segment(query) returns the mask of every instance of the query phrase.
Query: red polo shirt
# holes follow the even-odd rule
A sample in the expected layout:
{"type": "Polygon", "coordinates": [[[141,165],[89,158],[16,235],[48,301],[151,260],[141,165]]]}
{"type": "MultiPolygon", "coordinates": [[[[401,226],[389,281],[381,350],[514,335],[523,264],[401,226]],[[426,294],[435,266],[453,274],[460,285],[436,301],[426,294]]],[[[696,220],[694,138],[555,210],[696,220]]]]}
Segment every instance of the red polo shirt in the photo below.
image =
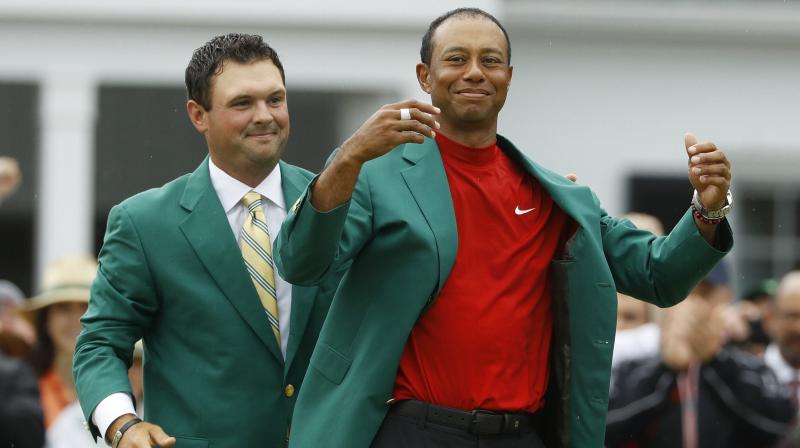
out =
{"type": "Polygon", "coordinates": [[[534,412],[542,406],[548,379],[552,321],[549,265],[558,248],[568,220],[536,180],[513,162],[496,145],[477,149],[463,146],[437,133],[437,139],[451,191],[458,233],[458,248],[454,266],[439,296],[418,321],[410,334],[400,362],[394,393],[395,399],[415,399],[464,410],[479,409],[534,412]]]}

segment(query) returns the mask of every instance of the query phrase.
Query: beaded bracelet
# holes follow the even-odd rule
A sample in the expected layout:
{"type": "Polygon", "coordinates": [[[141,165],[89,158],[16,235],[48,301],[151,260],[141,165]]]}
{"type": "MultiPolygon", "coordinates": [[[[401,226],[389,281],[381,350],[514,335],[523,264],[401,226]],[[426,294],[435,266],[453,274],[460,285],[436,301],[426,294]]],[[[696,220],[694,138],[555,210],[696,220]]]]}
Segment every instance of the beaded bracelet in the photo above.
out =
{"type": "Polygon", "coordinates": [[[722,222],[726,218],[708,218],[702,215],[699,210],[698,211],[693,202],[691,205],[692,214],[698,219],[705,224],[716,225],[722,222]]]}

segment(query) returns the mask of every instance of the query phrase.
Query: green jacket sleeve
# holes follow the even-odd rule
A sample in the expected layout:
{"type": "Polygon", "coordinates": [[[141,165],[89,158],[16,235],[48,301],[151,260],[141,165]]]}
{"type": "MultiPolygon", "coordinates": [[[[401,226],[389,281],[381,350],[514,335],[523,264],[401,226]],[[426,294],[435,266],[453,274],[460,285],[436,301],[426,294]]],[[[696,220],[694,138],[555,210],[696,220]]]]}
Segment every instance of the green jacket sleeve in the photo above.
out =
{"type": "Polygon", "coordinates": [[[311,192],[317,178],[313,179],[297,203],[289,212],[282,226],[275,243],[275,260],[278,270],[283,278],[295,285],[310,286],[320,283],[329,272],[339,272],[347,266],[371,236],[372,228],[372,205],[366,172],[362,170],[350,201],[326,212],[315,209],[311,203],[311,192]]]}
{"type": "Polygon", "coordinates": [[[619,292],[648,301],[662,307],[670,306],[684,299],[695,285],[703,279],[707,274],[730,250],[733,244],[732,233],[727,221],[719,224],[717,239],[715,246],[710,245],[698,231],[691,212],[687,211],[669,235],[659,238],[649,232],[637,229],[629,220],[613,218],[602,212],[601,225],[603,250],[619,292]]]}
{"type": "Polygon", "coordinates": [[[100,253],[98,273],[92,286],[89,306],[81,321],[83,329],[77,340],[73,364],[73,373],[81,407],[95,437],[99,435],[98,429],[91,421],[91,415],[98,404],[109,395],[119,392],[132,394],[127,372],[132,362],[134,345],[143,335],[158,309],[157,296],[140,239],[130,217],[123,204],[115,207],[110,212],[105,239],[100,253]]]}

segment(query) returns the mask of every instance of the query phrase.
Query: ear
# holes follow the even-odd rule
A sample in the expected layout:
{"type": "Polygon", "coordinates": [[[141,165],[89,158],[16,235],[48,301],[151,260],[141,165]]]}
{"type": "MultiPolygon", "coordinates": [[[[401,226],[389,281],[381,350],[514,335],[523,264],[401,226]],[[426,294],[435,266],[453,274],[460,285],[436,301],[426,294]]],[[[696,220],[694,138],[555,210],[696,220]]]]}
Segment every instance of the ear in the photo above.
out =
{"type": "Polygon", "coordinates": [[[427,64],[421,63],[416,64],[416,72],[418,81],[422,90],[429,94],[431,93],[430,82],[430,70],[427,64]]]}
{"type": "Polygon", "coordinates": [[[508,71],[508,83],[509,87],[511,86],[511,82],[513,75],[513,66],[509,66],[508,71]]]}
{"type": "Polygon", "coordinates": [[[208,128],[207,117],[208,111],[201,105],[192,99],[187,102],[187,112],[190,120],[197,131],[204,135],[208,128]]]}

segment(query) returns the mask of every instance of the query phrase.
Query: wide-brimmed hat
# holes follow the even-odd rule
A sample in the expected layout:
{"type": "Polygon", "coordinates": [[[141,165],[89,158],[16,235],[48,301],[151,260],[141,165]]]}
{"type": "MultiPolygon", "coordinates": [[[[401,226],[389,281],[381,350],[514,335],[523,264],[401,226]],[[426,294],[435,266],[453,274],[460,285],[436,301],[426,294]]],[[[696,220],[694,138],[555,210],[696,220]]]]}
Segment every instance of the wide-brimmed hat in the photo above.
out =
{"type": "Polygon", "coordinates": [[[43,277],[43,285],[41,293],[31,298],[23,308],[23,313],[31,322],[35,322],[40,311],[54,304],[72,302],[89,303],[90,289],[97,271],[97,263],[94,257],[89,256],[65,257],[55,261],[48,266],[43,277]]]}

